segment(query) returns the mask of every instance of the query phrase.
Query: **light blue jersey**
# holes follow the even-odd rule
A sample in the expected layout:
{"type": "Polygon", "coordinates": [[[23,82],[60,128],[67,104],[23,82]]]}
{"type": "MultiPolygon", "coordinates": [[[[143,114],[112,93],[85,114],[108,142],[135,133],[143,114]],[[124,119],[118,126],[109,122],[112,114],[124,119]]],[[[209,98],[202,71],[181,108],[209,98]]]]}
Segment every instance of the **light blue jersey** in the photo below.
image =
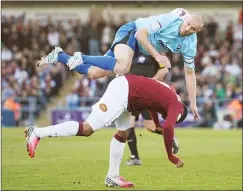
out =
{"type": "MultiPolygon", "coordinates": [[[[140,18],[135,21],[136,29],[137,30],[141,28],[147,28],[149,32],[148,38],[150,42],[153,46],[158,52],[166,52],[170,51],[174,53],[181,53],[184,59],[184,63],[190,68],[195,68],[194,62],[194,58],[196,54],[197,48],[197,35],[195,34],[189,35],[191,36],[181,37],[179,34],[179,28],[183,21],[180,17],[171,13],[166,14],[162,14],[157,16],[153,16],[146,18],[140,18]]],[[[138,41],[139,52],[140,52],[146,55],[150,55],[138,41]]]]}

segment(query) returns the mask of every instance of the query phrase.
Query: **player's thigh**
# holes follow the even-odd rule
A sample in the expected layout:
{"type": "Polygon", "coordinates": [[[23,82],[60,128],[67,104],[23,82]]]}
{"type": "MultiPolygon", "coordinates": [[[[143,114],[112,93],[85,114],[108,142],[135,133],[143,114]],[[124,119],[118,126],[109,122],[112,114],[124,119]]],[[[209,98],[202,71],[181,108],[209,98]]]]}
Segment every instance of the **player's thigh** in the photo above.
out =
{"type": "Polygon", "coordinates": [[[98,102],[92,106],[92,110],[89,116],[86,121],[88,122],[94,131],[95,131],[105,126],[109,126],[110,125],[125,111],[126,111],[128,102],[128,83],[125,77],[121,75],[121,77],[116,78],[110,82],[105,93],[104,94],[98,102]]]}
{"type": "Polygon", "coordinates": [[[116,70],[120,72],[120,71],[124,73],[125,73],[129,72],[132,62],[134,54],[134,50],[129,47],[128,45],[124,44],[116,44],[114,48],[114,53],[116,60],[117,58],[117,63],[114,69],[114,72],[116,72],[116,70]]]}
{"type": "Polygon", "coordinates": [[[116,128],[120,131],[128,131],[126,130],[130,129],[130,125],[131,113],[127,111],[124,112],[117,118],[115,122],[116,128]]]}
{"type": "Polygon", "coordinates": [[[96,79],[104,77],[112,74],[112,72],[110,71],[104,70],[95,66],[91,66],[88,71],[88,77],[91,79],[96,79]]]}

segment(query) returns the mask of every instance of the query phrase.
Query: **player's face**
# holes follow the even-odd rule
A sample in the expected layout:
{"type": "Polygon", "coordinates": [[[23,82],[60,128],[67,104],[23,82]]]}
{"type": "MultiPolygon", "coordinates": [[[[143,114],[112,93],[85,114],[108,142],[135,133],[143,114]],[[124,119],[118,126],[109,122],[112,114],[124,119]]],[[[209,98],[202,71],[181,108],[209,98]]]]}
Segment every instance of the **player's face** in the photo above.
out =
{"type": "Polygon", "coordinates": [[[201,30],[201,26],[200,26],[189,16],[185,18],[183,23],[182,24],[180,28],[180,35],[183,36],[188,36],[194,33],[196,33],[200,31],[201,30]]]}

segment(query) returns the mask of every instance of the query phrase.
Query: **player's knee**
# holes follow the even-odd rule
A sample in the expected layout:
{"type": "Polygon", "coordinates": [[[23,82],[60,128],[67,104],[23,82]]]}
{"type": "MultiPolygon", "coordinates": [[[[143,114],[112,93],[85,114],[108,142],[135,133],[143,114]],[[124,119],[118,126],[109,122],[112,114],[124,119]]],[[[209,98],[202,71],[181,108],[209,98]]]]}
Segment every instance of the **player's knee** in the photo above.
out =
{"type": "Polygon", "coordinates": [[[92,70],[90,72],[89,70],[88,77],[90,79],[97,79],[98,77],[97,72],[92,70]]]}
{"type": "Polygon", "coordinates": [[[94,133],[93,129],[89,126],[84,126],[83,129],[83,136],[88,137],[94,133]]]}
{"type": "Polygon", "coordinates": [[[123,71],[125,73],[123,74],[127,74],[130,70],[130,67],[128,66],[126,66],[123,71]]]}
{"type": "Polygon", "coordinates": [[[129,134],[130,129],[129,131],[129,129],[125,131],[120,131],[119,129],[115,136],[119,137],[122,141],[123,140],[124,143],[127,139],[129,134]]]}
{"type": "Polygon", "coordinates": [[[105,70],[104,70],[100,68],[96,67],[93,67],[93,66],[89,68],[88,73],[88,78],[91,79],[96,79],[104,77],[109,75],[113,72],[105,70]]]}
{"type": "Polygon", "coordinates": [[[116,64],[114,69],[114,73],[121,75],[124,75],[128,73],[130,69],[130,65],[128,61],[126,60],[128,59],[118,59],[117,64],[116,64]]]}

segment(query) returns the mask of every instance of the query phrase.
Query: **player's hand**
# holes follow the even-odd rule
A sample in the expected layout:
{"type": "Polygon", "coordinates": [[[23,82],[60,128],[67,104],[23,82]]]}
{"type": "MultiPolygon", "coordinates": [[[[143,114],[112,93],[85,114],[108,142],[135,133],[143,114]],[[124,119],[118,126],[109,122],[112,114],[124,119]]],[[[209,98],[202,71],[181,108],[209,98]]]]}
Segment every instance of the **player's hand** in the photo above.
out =
{"type": "Polygon", "coordinates": [[[177,168],[182,168],[184,166],[184,162],[181,160],[179,160],[176,165],[177,168]]]}
{"type": "Polygon", "coordinates": [[[160,64],[158,65],[163,65],[168,68],[171,68],[171,65],[169,60],[166,56],[160,55],[159,55],[155,57],[155,60],[160,64]]]}
{"type": "Polygon", "coordinates": [[[194,120],[199,120],[199,115],[198,110],[196,104],[195,106],[193,105],[189,106],[191,107],[191,110],[193,114],[194,118],[194,120]]]}
{"type": "Polygon", "coordinates": [[[184,166],[184,162],[177,157],[176,155],[172,154],[169,158],[170,161],[174,164],[175,164],[177,168],[180,168],[184,166]]]}

